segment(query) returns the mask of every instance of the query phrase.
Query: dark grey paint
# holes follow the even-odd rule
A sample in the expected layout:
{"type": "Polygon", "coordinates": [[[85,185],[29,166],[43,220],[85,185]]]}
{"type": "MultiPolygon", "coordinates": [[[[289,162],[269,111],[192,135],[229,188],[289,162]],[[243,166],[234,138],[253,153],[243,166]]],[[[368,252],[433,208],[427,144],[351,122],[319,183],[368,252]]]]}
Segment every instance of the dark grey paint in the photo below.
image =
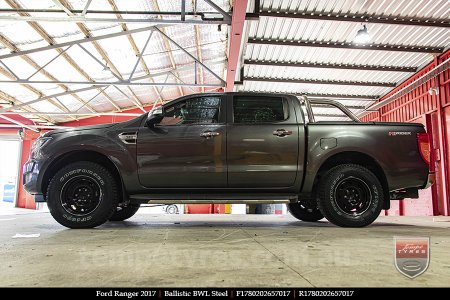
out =
{"type": "Polygon", "coordinates": [[[204,187],[227,188],[226,141],[226,124],[210,124],[204,125],[158,126],[154,128],[142,127],[139,131],[137,145],[137,166],[140,183],[147,188],[176,188],[185,187],[189,188],[204,187]],[[200,136],[207,131],[219,133],[218,136],[207,138],[200,136]]]}
{"type": "MultiPolygon", "coordinates": [[[[232,124],[232,97],[237,93],[223,93],[222,98],[219,124],[145,127],[146,115],[119,124],[82,127],[71,130],[55,130],[45,135],[53,139],[42,148],[42,157],[32,157],[24,167],[25,189],[32,194],[45,194],[43,178],[46,171],[54,162],[70,152],[92,151],[106,156],[114,165],[120,174],[127,195],[134,198],[151,198],[151,194],[169,198],[174,194],[192,195],[215,199],[219,194],[242,199],[253,199],[255,195],[281,196],[304,195],[311,193],[316,175],[321,166],[334,155],[344,152],[360,152],[373,158],[384,171],[390,191],[405,188],[421,188],[427,183],[428,167],[419,154],[416,133],[425,131],[421,124],[387,123],[321,122],[305,124],[300,102],[295,96],[284,95],[289,102],[289,119],[279,123],[255,125],[232,124]],[[118,136],[122,133],[137,133],[137,144],[125,144],[118,136]],[[290,136],[278,137],[272,133],[280,128],[292,132],[290,136]],[[219,132],[218,136],[207,138],[199,136],[206,131],[219,132]],[[406,132],[412,135],[389,136],[389,132],[406,132]]],[[[199,95],[191,95],[175,100],[179,101],[199,95]]],[[[269,94],[251,94],[263,97],[269,94]]],[[[83,154],[78,158],[83,161],[83,154]]]]}
{"type": "Polygon", "coordinates": [[[341,125],[337,122],[333,124],[310,124],[307,126],[308,146],[308,165],[305,175],[305,181],[303,187],[303,192],[310,192],[316,174],[321,165],[329,158],[342,152],[357,152],[365,154],[373,158],[380,166],[384,170],[390,191],[410,187],[418,187],[423,186],[428,175],[428,166],[422,159],[419,152],[416,137],[418,132],[425,132],[424,127],[420,124],[410,124],[392,123],[388,125],[381,125],[373,123],[354,123],[350,125],[346,124],[341,125]],[[336,148],[322,149],[317,141],[323,138],[334,138],[338,141],[336,148]],[[389,136],[389,132],[411,132],[411,135],[405,135],[389,136]]]}
{"type": "MultiPolygon", "coordinates": [[[[303,168],[304,144],[304,127],[297,124],[303,124],[303,119],[301,115],[297,115],[294,108],[297,103],[293,103],[292,99],[288,98],[286,102],[289,108],[288,118],[283,121],[270,124],[233,124],[232,104],[228,106],[227,145],[228,177],[228,188],[263,188],[268,187],[277,188],[281,187],[288,188],[293,188],[299,171],[302,173],[303,168]],[[293,132],[289,135],[281,136],[273,135],[276,130],[283,130],[293,132]]],[[[232,103],[232,99],[229,99],[228,103],[232,103]]]]}

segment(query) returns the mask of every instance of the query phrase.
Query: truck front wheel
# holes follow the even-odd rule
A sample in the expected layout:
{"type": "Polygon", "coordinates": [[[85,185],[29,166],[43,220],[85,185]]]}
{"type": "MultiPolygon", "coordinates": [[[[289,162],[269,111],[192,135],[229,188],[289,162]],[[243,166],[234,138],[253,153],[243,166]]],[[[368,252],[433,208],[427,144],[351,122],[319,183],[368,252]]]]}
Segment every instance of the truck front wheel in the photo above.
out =
{"type": "Polygon", "coordinates": [[[119,199],[118,187],[116,181],[109,171],[99,164],[87,161],[82,161],[70,164],[58,171],[50,181],[47,190],[47,203],[51,214],[58,223],[70,228],[92,228],[100,225],[106,222],[113,214],[118,205],[119,199]]]}
{"type": "Polygon", "coordinates": [[[296,203],[290,203],[288,204],[288,208],[292,216],[302,221],[309,222],[315,222],[322,219],[324,217],[319,209],[318,209],[316,201],[309,199],[307,200],[302,200],[296,203]]]}
{"type": "Polygon", "coordinates": [[[336,225],[344,227],[363,227],[372,223],[379,215],[383,207],[384,195],[382,185],[376,176],[366,168],[359,165],[351,164],[347,164],[337,166],[329,170],[320,182],[318,206],[323,215],[331,222],[336,225]]]}

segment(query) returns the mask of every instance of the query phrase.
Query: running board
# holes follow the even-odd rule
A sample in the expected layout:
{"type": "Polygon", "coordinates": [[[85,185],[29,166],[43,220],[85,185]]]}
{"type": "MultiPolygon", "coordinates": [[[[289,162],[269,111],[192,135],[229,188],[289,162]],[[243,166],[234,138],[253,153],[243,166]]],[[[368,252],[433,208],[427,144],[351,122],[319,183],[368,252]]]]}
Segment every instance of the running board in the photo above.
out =
{"type": "Polygon", "coordinates": [[[296,202],[299,196],[295,195],[269,195],[265,194],[261,195],[203,195],[157,194],[147,194],[145,195],[130,195],[130,201],[135,202],[153,204],[230,204],[276,204],[296,202]]]}
{"type": "Polygon", "coordinates": [[[168,204],[166,205],[175,204],[276,204],[291,203],[291,201],[287,199],[285,200],[150,200],[146,203],[151,204],[168,204]]]}

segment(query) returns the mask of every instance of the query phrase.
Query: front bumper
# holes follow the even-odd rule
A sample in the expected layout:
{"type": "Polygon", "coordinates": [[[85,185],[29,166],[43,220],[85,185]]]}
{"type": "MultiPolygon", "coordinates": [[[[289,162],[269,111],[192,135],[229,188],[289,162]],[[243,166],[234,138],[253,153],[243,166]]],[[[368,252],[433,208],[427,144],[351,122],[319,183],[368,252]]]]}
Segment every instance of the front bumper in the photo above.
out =
{"type": "Polygon", "coordinates": [[[435,183],[436,179],[436,174],[434,173],[429,173],[428,176],[427,180],[423,188],[423,189],[427,189],[428,188],[435,183]]]}
{"type": "Polygon", "coordinates": [[[39,165],[39,164],[36,160],[30,159],[24,164],[23,169],[23,173],[22,177],[24,189],[29,193],[34,195],[37,194],[42,194],[38,185],[39,165]]]}
{"type": "Polygon", "coordinates": [[[39,162],[35,160],[31,159],[24,164],[23,169],[23,179],[22,177],[24,189],[29,193],[33,195],[35,202],[46,202],[38,182],[39,168],[39,162]]]}

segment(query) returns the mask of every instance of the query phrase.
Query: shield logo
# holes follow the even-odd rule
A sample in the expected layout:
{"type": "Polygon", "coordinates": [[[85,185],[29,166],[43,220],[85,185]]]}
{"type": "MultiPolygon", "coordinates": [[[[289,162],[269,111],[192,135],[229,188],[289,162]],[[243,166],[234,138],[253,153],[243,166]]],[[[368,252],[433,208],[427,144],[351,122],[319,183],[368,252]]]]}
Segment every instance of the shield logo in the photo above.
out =
{"type": "Polygon", "coordinates": [[[394,237],[395,254],[394,255],[395,261],[395,265],[398,271],[402,274],[412,279],[424,273],[427,269],[429,265],[430,252],[429,249],[429,243],[430,239],[427,237],[394,237]]]}

